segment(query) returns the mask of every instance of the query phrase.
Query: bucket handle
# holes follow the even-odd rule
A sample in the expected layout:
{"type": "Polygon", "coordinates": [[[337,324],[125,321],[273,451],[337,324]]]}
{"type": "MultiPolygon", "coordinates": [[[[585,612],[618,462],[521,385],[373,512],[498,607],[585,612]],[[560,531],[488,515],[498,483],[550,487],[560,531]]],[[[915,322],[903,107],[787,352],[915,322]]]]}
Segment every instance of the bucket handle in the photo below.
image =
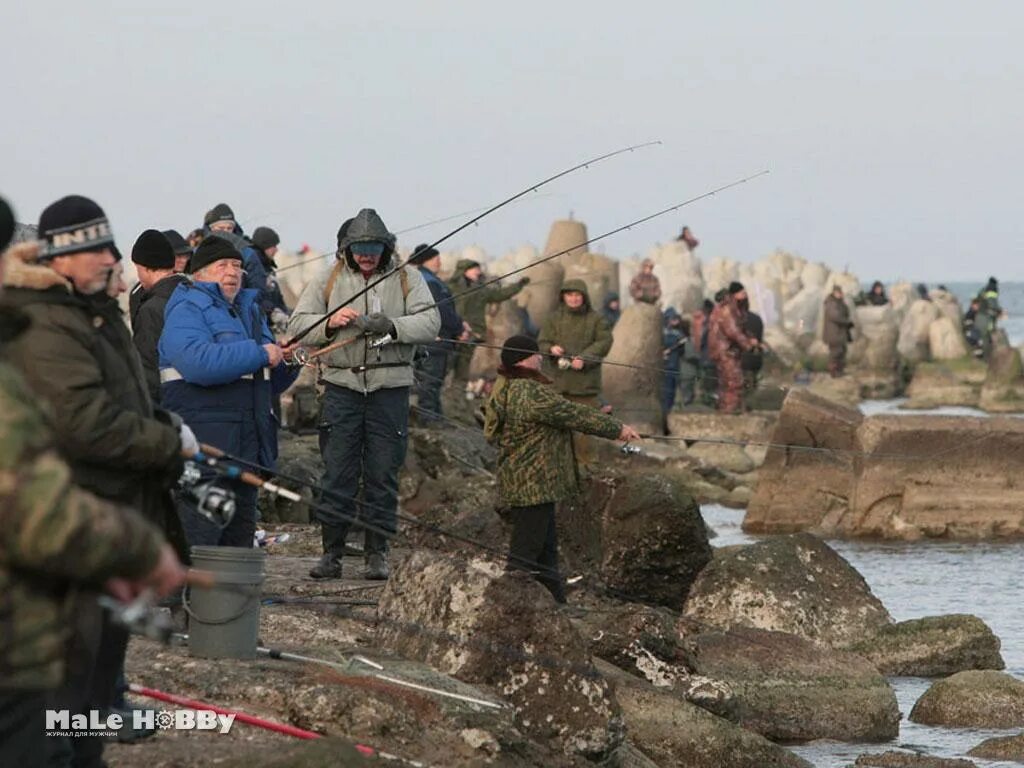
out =
{"type": "Polygon", "coordinates": [[[213,620],[206,620],[195,613],[189,602],[189,585],[182,588],[182,600],[183,606],[186,612],[190,617],[203,624],[210,625],[223,625],[234,621],[240,618],[248,611],[250,603],[257,595],[253,593],[247,596],[246,600],[242,604],[242,608],[235,614],[225,619],[213,620]]]}

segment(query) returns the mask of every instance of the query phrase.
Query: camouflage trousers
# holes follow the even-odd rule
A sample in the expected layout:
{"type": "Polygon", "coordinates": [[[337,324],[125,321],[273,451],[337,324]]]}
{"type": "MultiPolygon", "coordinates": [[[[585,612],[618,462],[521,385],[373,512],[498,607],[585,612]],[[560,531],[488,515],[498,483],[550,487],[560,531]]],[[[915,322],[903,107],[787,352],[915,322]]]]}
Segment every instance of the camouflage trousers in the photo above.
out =
{"type": "Polygon", "coordinates": [[[725,413],[738,413],[743,411],[743,401],[744,381],[741,363],[738,357],[726,355],[716,360],[716,369],[718,380],[718,411],[725,413]]]}

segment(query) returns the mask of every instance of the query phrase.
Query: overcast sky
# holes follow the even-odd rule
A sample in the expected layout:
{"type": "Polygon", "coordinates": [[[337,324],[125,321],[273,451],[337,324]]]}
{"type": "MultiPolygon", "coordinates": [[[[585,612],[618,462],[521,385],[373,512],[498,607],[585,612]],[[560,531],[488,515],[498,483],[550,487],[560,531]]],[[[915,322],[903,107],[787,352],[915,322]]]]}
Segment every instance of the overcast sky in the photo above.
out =
{"type": "MultiPolygon", "coordinates": [[[[551,220],[573,213],[596,234],[765,167],[772,174],[602,243],[609,256],[629,256],[673,235],[687,222],[702,240],[701,255],[753,260],[778,246],[857,272],[861,278],[982,279],[991,273],[1024,280],[1024,228],[1020,192],[1024,169],[1024,5],[1008,2],[632,2],[262,2],[50,2],[5,3],[0,18],[6,41],[0,53],[9,113],[0,126],[0,193],[12,200],[21,219],[34,221],[45,204],[69,192],[90,195],[105,207],[125,251],[144,227],[191,229],[214,202],[229,202],[248,231],[269,223],[288,245],[332,246],[339,223],[364,206],[375,207],[393,230],[492,203],[583,159],[638,142],[660,139],[665,145],[604,162],[552,184],[538,197],[492,215],[449,245],[479,244],[495,255],[526,242],[542,246],[551,220]]],[[[455,222],[411,233],[403,244],[443,235],[455,222]]]]}

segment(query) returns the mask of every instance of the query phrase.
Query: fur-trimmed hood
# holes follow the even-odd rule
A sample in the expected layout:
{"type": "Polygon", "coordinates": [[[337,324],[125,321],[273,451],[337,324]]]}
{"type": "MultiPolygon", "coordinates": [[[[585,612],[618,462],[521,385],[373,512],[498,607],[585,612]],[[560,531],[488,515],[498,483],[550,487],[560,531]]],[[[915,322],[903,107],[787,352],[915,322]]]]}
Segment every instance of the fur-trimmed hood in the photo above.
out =
{"type": "Polygon", "coordinates": [[[45,291],[56,288],[63,287],[69,295],[74,291],[71,283],[48,266],[37,261],[41,251],[38,242],[25,242],[14,245],[3,254],[3,288],[8,289],[25,289],[37,291],[45,291]]]}

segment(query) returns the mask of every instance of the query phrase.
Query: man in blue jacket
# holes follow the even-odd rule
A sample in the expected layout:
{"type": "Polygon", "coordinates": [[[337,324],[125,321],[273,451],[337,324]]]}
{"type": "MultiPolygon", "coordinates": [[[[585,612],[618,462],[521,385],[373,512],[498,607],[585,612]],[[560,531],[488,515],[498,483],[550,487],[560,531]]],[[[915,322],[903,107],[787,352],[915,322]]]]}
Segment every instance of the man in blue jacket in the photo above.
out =
{"type": "MultiPolygon", "coordinates": [[[[271,409],[272,396],[285,390],[295,379],[299,370],[281,365],[286,350],[276,344],[261,309],[257,290],[242,288],[242,257],[228,241],[211,235],[203,240],[190,260],[192,281],[177,287],[166,305],[164,330],[158,346],[163,407],[178,414],[193,426],[198,439],[240,457],[272,468],[277,456],[277,424],[271,409]]],[[[223,530],[197,513],[194,502],[182,500],[182,519],[190,544],[252,547],[255,528],[256,488],[238,483],[231,483],[236,496],[236,515],[223,530]]]]}
{"type": "Polygon", "coordinates": [[[435,302],[440,316],[441,325],[436,343],[421,345],[414,363],[415,384],[414,391],[417,396],[416,419],[422,426],[435,426],[443,423],[441,393],[448,367],[449,357],[456,347],[452,340],[469,338],[468,330],[457,310],[450,288],[436,276],[440,268],[440,256],[437,250],[421,244],[414,249],[410,262],[418,267],[435,302]]]}
{"type": "Polygon", "coordinates": [[[258,299],[261,306],[265,307],[270,299],[268,293],[269,284],[268,276],[259,251],[250,238],[246,237],[242,227],[238,224],[234,211],[225,203],[218,203],[204,215],[205,234],[212,234],[227,240],[241,255],[243,267],[243,288],[254,289],[259,292],[258,299]]]}

